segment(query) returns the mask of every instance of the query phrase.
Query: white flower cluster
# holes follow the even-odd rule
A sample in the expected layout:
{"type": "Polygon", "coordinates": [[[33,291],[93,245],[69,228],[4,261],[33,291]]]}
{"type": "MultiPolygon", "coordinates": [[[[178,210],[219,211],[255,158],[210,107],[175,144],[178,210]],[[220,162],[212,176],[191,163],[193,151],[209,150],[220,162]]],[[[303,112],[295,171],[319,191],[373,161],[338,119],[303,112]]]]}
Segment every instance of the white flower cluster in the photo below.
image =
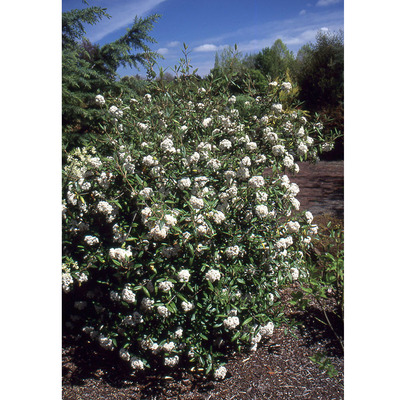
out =
{"type": "Polygon", "coordinates": [[[158,289],[163,292],[167,292],[171,290],[174,286],[174,284],[172,282],[168,281],[162,281],[164,282],[160,282],[158,286],[158,289]]]}
{"type": "Polygon", "coordinates": [[[253,188],[259,188],[265,185],[265,181],[263,177],[261,176],[255,176],[251,178],[250,178],[248,182],[249,186],[253,188]]]}
{"type": "Polygon", "coordinates": [[[270,338],[273,334],[274,330],[274,323],[270,321],[265,326],[261,326],[259,332],[260,333],[262,337],[269,336],[270,338]]]}
{"type": "Polygon", "coordinates": [[[232,330],[239,326],[240,322],[238,317],[236,316],[229,316],[228,318],[224,319],[223,323],[226,329],[227,328],[228,330],[232,330]]]}
{"type": "Polygon", "coordinates": [[[190,278],[190,274],[189,270],[185,269],[179,271],[178,276],[178,281],[181,282],[188,282],[190,278]]]}
{"type": "Polygon", "coordinates": [[[225,254],[228,259],[232,259],[238,257],[240,253],[240,249],[239,246],[235,245],[236,246],[227,247],[225,250],[225,254]]]}
{"type": "Polygon", "coordinates": [[[88,235],[84,237],[84,239],[85,243],[89,245],[89,246],[93,246],[99,243],[99,239],[97,237],[88,235]]]}
{"type": "Polygon", "coordinates": [[[132,290],[129,285],[128,285],[123,288],[121,296],[122,300],[128,303],[135,303],[136,301],[136,296],[134,292],[132,290]]]}
{"type": "Polygon", "coordinates": [[[194,305],[193,303],[184,301],[181,305],[184,312],[188,312],[192,310],[193,308],[194,310],[194,305]]]}
{"type": "Polygon", "coordinates": [[[220,271],[219,271],[215,269],[210,269],[205,275],[205,279],[211,282],[212,283],[221,279],[221,275],[220,271]]]}
{"type": "Polygon", "coordinates": [[[122,263],[127,263],[132,255],[131,249],[128,247],[127,249],[117,248],[111,248],[109,251],[109,255],[111,259],[114,259],[122,263]]]}
{"type": "Polygon", "coordinates": [[[177,355],[170,357],[165,357],[164,361],[164,365],[173,368],[171,367],[175,367],[179,362],[179,356],[177,355]]]}
{"type": "Polygon", "coordinates": [[[223,366],[221,366],[215,370],[214,373],[214,378],[217,380],[223,380],[225,378],[227,371],[227,369],[223,366]]]}

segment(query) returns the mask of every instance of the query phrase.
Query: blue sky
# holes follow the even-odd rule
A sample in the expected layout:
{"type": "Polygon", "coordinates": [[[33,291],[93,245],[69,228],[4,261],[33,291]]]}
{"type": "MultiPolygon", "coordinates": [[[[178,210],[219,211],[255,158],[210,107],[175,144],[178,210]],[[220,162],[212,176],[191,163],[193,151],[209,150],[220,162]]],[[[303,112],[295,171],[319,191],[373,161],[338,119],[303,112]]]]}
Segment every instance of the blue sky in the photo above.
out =
{"type": "MultiPolygon", "coordinates": [[[[256,53],[266,47],[270,47],[278,37],[296,54],[299,48],[306,43],[314,41],[316,33],[320,29],[334,31],[344,28],[344,11],[343,0],[181,0],[91,0],[88,5],[104,7],[113,18],[104,19],[94,26],[87,26],[87,37],[93,42],[101,45],[113,41],[124,34],[136,15],[143,17],[156,13],[162,16],[155,24],[151,35],[158,43],[151,46],[152,50],[156,50],[166,58],[157,62],[162,68],[172,67],[177,64],[182,55],[183,41],[189,46],[191,62],[201,76],[206,75],[214,65],[215,53],[227,46],[238,45],[238,50],[244,54],[256,53]]],[[[62,11],[85,7],[81,0],[62,0],[62,11]]],[[[118,72],[121,76],[135,74],[137,70],[119,68],[118,72]]],[[[146,70],[142,69],[139,73],[144,75],[146,70]]]]}
{"type": "MultiPolygon", "coordinates": [[[[344,28],[344,11],[343,0],[193,0],[91,0],[88,5],[104,7],[112,17],[110,20],[104,19],[94,26],[87,26],[87,38],[93,42],[101,45],[113,41],[124,34],[136,15],[143,17],[156,13],[161,14],[161,18],[155,24],[151,35],[158,43],[150,46],[165,57],[157,63],[164,68],[171,67],[177,64],[182,55],[183,41],[189,46],[191,62],[200,75],[206,75],[214,65],[216,52],[228,46],[238,45],[238,50],[244,54],[256,53],[266,47],[270,47],[278,37],[296,54],[299,48],[306,43],[314,41],[316,33],[320,29],[334,31],[344,28]]],[[[85,7],[81,0],[62,0],[62,11],[85,7]]],[[[123,76],[137,73],[139,71],[121,68],[117,71],[123,76]]],[[[143,69],[139,72],[144,75],[143,69]]]]}

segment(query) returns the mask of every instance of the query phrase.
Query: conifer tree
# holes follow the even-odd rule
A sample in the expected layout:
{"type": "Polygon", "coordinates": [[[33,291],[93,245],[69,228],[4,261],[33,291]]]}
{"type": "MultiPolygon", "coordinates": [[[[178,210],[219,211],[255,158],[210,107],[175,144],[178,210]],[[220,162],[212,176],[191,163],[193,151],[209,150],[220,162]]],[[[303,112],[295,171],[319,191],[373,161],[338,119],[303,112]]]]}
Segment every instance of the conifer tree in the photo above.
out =
{"type": "Polygon", "coordinates": [[[155,43],[155,41],[149,34],[160,15],[152,15],[144,19],[135,17],[132,25],[123,36],[113,42],[101,46],[91,43],[85,36],[84,24],[96,24],[104,18],[111,18],[104,7],[88,6],[87,0],[82,0],[87,7],[83,9],[76,9],[62,13],[62,118],[64,138],[64,145],[76,144],[76,138],[89,129],[94,127],[94,123],[98,120],[99,112],[97,108],[93,106],[94,98],[97,93],[112,92],[117,93],[121,90],[123,83],[117,81],[117,70],[120,66],[137,68],[140,64],[145,66],[147,62],[156,60],[157,54],[150,50],[148,43],[155,43]]]}

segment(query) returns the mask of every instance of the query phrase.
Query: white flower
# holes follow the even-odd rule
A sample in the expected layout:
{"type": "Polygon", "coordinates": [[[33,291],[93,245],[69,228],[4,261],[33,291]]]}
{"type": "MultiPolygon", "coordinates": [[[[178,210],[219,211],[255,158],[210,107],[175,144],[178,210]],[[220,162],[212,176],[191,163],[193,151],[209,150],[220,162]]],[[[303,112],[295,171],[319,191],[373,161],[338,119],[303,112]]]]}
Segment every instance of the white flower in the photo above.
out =
{"type": "Polygon", "coordinates": [[[200,209],[204,207],[204,203],[203,199],[199,198],[195,196],[191,196],[190,201],[191,206],[195,209],[200,209]]]}
{"type": "Polygon", "coordinates": [[[285,153],[285,149],[283,145],[276,145],[272,147],[272,153],[276,156],[280,156],[284,154],[285,153]]]}
{"type": "Polygon", "coordinates": [[[123,116],[123,111],[121,110],[117,107],[113,105],[109,109],[110,115],[111,113],[114,117],[118,118],[123,116]]]}
{"type": "Polygon", "coordinates": [[[241,160],[240,165],[242,167],[250,167],[251,165],[251,159],[247,156],[245,157],[241,160]]]}
{"type": "Polygon", "coordinates": [[[103,105],[105,104],[105,100],[103,96],[99,94],[99,95],[96,96],[95,99],[96,104],[103,105]]]}
{"type": "Polygon", "coordinates": [[[223,380],[225,378],[227,371],[227,370],[224,366],[220,366],[219,368],[214,371],[214,378],[217,380],[223,380]]]}
{"type": "Polygon", "coordinates": [[[174,342],[166,342],[162,347],[163,350],[167,352],[170,352],[174,350],[176,346],[174,342]]]}
{"type": "Polygon", "coordinates": [[[183,178],[178,181],[178,187],[182,190],[189,188],[191,186],[191,182],[190,178],[183,178]]]}
{"type": "Polygon", "coordinates": [[[213,218],[214,222],[219,225],[226,219],[225,214],[221,211],[212,211],[214,212],[210,213],[212,218],[213,218]]]}
{"type": "Polygon", "coordinates": [[[285,166],[285,167],[289,168],[293,167],[294,163],[294,159],[292,155],[288,154],[284,157],[283,163],[285,166]]]}
{"type": "Polygon", "coordinates": [[[158,306],[157,309],[158,314],[164,318],[170,317],[171,313],[167,308],[168,307],[162,306],[158,306]]]}
{"type": "Polygon", "coordinates": [[[144,97],[145,101],[149,103],[150,101],[151,103],[152,98],[153,97],[149,94],[145,94],[144,97]]]}
{"type": "Polygon", "coordinates": [[[290,201],[295,210],[297,210],[298,211],[300,207],[300,201],[294,197],[290,197],[290,201]]]}
{"type": "Polygon", "coordinates": [[[149,234],[150,238],[151,238],[156,241],[161,241],[165,239],[168,233],[168,227],[169,226],[165,225],[161,228],[159,224],[157,224],[150,230],[149,234]]]}
{"type": "Polygon", "coordinates": [[[133,303],[136,301],[136,297],[134,292],[127,286],[123,289],[121,297],[122,299],[122,300],[128,303],[133,303]]]}
{"type": "Polygon", "coordinates": [[[103,214],[111,214],[113,211],[113,207],[108,202],[104,201],[100,201],[97,206],[98,211],[103,214]]]}
{"type": "Polygon", "coordinates": [[[178,328],[174,333],[174,338],[178,339],[182,337],[183,333],[183,329],[182,328],[178,328]]]}
{"type": "Polygon", "coordinates": [[[259,202],[263,203],[267,202],[268,198],[268,194],[266,192],[262,191],[258,191],[256,194],[256,198],[259,202]]]}
{"type": "Polygon", "coordinates": [[[210,269],[205,275],[205,279],[211,282],[212,283],[221,279],[221,274],[218,270],[212,269],[210,269]]]}
{"type": "Polygon", "coordinates": [[[276,143],[278,139],[278,135],[274,132],[267,132],[265,135],[266,140],[270,143],[273,144],[275,144],[276,143]]]}
{"type": "Polygon", "coordinates": [[[100,335],[98,339],[100,346],[107,350],[112,350],[114,349],[114,345],[111,339],[103,335],[100,335]]]}
{"type": "Polygon", "coordinates": [[[184,309],[184,313],[185,312],[191,311],[194,308],[194,304],[190,302],[185,302],[185,301],[181,304],[183,311],[184,309]]]}
{"type": "Polygon", "coordinates": [[[236,98],[233,94],[228,100],[229,103],[232,104],[236,103],[236,98]]]}
{"type": "Polygon", "coordinates": [[[239,246],[235,245],[236,246],[227,247],[225,251],[225,255],[226,255],[228,259],[232,259],[238,256],[240,252],[240,250],[239,246]]]}
{"type": "Polygon", "coordinates": [[[240,323],[239,318],[236,316],[231,316],[227,318],[223,321],[223,323],[226,329],[232,330],[236,328],[240,323]]]}
{"type": "Polygon", "coordinates": [[[164,223],[170,227],[176,226],[175,225],[177,224],[177,220],[175,216],[170,214],[166,214],[164,217],[164,223]]]}
{"type": "Polygon", "coordinates": [[[184,269],[180,271],[179,270],[178,277],[179,282],[188,282],[190,278],[190,274],[189,270],[185,269],[184,269]]]}
{"type": "Polygon", "coordinates": [[[272,110],[279,113],[283,111],[282,106],[282,104],[273,104],[271,108],[272,108],[272,110]]]}
{"type": "Polygon", "coordinates": [[[294,233],[298,232],[300,228],[300,224],[296,221],[289,221],[285,226],[288,233],[294,233]]]}
{"type": "Polygon", "coordinates": [[[300,190],[299,186],[295,183],[291,182],[289,186],[287,191],[289,196],[291,197],[295,197],[300,191],[300,190]]]}
{"type": "Polygon", "coordinates": [[[179,128],[181,129],[179,129],[182,134],[186,133],[188,129],[189,128],[185,125],[184,125],[179,128]]]}
{"type": "Polygon", "coordinates": [[[256,142],[250,142],[246,143],[246,149],[250,151],[255,151],[257,148],[258,147],[256,142]]]}
{"type": "Polygon", "coordinates": [[[130,354],[125,348],[121,348],[119,352],[119,355],[122,360],[129,362],[130,360],[130,354]]]}
{"type": "Polygon", "coordinates": [[[318,226],[316,225],[311,225],[308,231],[308,234],[311,235],[316,235],[318,232],[318,226]]]}
{"type": "Polygon", "coordinates": [[[328,152],[332,150],[334,146],[333,143],[324,143],[321,147],[321,151],[324,152],[328,152]]]}
{"type": "Polygon", "coordinates": [[[295,136],[299,137],[303,137],[305,134],[304,128],[302,125],[297,133],[295,133],[295,136]]]}
{"type": "Polygon", "coordinates": [[[297,152],[299,156],[303,156],[307,153],[308,149],[308,148],[305,143],[301,143],[298,145],[297,152]]]}
{"type": "Polygon", "coordinates": [[[264,186],[265,182],[264,178],[261,176],[253,176],[248,182],[249,186],[253,188],[259,188],[263,186],[264,186]]]}
{"type": "Polygon", "coordinates": [[[132,369],[137,370],[144,370],[144,365],[143,361],[142,361],[136,357],[132,357],[131,361],[131,365],[132,369]]]}
{"type": "Polygon", "coordinates": [[[262,325],[259,331],[259,332],[263,337],[266,336],[272,336],[274,331],[274,325],[271,321],[266,324],[268,325],[263,326],[262,325]]]}
{"type": "Polygon", "coordinates": [[[143,189],[138,194],[146,199],[150,199],[153,194],[154,193],[152,188],[148,187],[147,187],[143,189]]]}
{"type": "Polygon", "coordinates": [[[292,86],[290,82],[282,82],[282,86],[281,84],[282,89],[286,90],[288,93],[292,88],[292,86]]]}
{"type": "Polygon", "coordinates": [[[267,206],[263,205],[257,205],[255,208],[256,215],[260,218],[262,219],[268,217],[269,215],[268,209],[267,206]]]}
{"type": "Polygon", "coordinates": [[[308,224],[311,224],[313,220],[313,216],[311,212],[310,211],[306,211],[304,216],[305,216],[306,219],[308,224]]]}
{"type": "Polygon", "coordinates": [[[295,282],[299,277],[299,271],[298,269],[293,267],[293,268],[290,269],[290,273],[292,277],[292,278],[295,282]]]}
{"type": "Polygon", "coordinates": [[[161,142],[160,147],[162,151],[169,153],[176,153],[176,150],[171,139],[168,138],[161,142]]]}
{"type": "Polygon", "coordinates": [[[205,118],[202,122],[203,127],[207,128],[211,123],[212,122],[212,118],[205,118]]]}
{"type": "Polygon", "coordinates": [[[132,253],[129,249],[115,248],[111,248],[109,251],[109,255],[111,259],[114,259],[122,263],[126,263],[132,255],[132,253]]]}
{"type": "Polygon", "coordinates": [[[179,356],[176,355],[172,357],[166,357],[164,360],[164,365],[170,367],[175,367],[179,362],[179,356]]]}
{"type": "Polygon", "coordinates": [[[232,145],[231,141],[227,139],[224,139],[220,142],[219,147],[222,150],[227,150],[231,148],[232,146],[232,145]]]}
{"type": "Polygon", "coordinates": [[[163,292],[167,292],[173,288],[174,286],[174,284],[172,282],[168,281],[162,281],[164,282],[160,282],[158,286],[158,289],[163,292]]]}
{"type": "Polygon", "coordinates": [[[214,171],[216,171],[221,168],[221,162],[219,160],[215,159],[210,159],[207,163],[207,167],[213,170],[214,171]]]}
{"type": "Polygon", "coordinates": [[[153,308],[154,300],[151,299],[147,297],[144,297],[141,302],[141,308],[145,311],[149,311],[153,308]]]}
{"type": "Polygon", "coordinates": [[[144,157],[143,158],[143,164],[146,166],[150,167],[156,165],[157,161],[153,156],[149,155],[148,155],[144,157]]]}
{"type": "Polygon", "coordinates": [[[278,85],[278,82],[274,81],[273,81],[269,83],[269,86],[273,86],[273,87],[278,85]]]}
{"type": "Polygon", "coordinates": [[[200,154],[197,152],[195,152],[189,157],[188,162],[191,164],[197,164],[200,159],[200,154]]]}
{"type": "Polygon", "coordinates": [[[99,243],[99,239],[98,238],[94,236],[89,236],[89,235],[84,237],[84,242],[90,246],[93,246],[99,243]]]}

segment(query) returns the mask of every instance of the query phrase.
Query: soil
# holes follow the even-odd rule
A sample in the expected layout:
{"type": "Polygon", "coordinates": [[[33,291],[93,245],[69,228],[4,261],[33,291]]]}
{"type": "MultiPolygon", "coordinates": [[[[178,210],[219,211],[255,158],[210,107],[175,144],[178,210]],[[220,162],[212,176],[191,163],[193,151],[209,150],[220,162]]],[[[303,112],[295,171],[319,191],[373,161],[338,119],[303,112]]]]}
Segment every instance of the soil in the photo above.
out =
{"type": "MultiPolygon", "coordinates": [[[[133,376],[118,360],[109,357],[109,352],[88,345],[81,336],[64,335],[62,355],[63,377],[62,399],[69,400],[153,399],[210,400],[262,400],[266,399],[283,400],[299,398],[305,400],[338,400],[344,398],[344,361],[342,348],[328,327],[318,320],[323,320],[321,308],[315,303],[304,311],[297,311],[288,307],[285,315],[295,323],[277,327],[270,341],[262,344],[256,352],[237,355],[233,354],[227,364],[228,373],[224,381],[214,381],[185,372],[180,372],[156,375],[150,374],[133,376]],[[327,369],[320,368],[319,364],[309,358],[319,353],[328,356],[328,360],[336,372],[335,376],[330,375],[327,369]]],[[[329,220],[343,221],[344,200],[343,189],[343,161],[322,161],[315,165],[300,164],[300,173],[290,179],[299,185],[301,191],[297,197],[301,203],[301,209],[312,211],[317,223],[329,220]]],[[[339,336],[343,341],[343,323],[330,312],[329,316],[339,336]]],[[[296,289],[296,283],[281,294],[284,300],[290,296],[290,292],[296,289]]],[[[326,305],[329,313],[333,307],[328,298],[326,305]]]]}

